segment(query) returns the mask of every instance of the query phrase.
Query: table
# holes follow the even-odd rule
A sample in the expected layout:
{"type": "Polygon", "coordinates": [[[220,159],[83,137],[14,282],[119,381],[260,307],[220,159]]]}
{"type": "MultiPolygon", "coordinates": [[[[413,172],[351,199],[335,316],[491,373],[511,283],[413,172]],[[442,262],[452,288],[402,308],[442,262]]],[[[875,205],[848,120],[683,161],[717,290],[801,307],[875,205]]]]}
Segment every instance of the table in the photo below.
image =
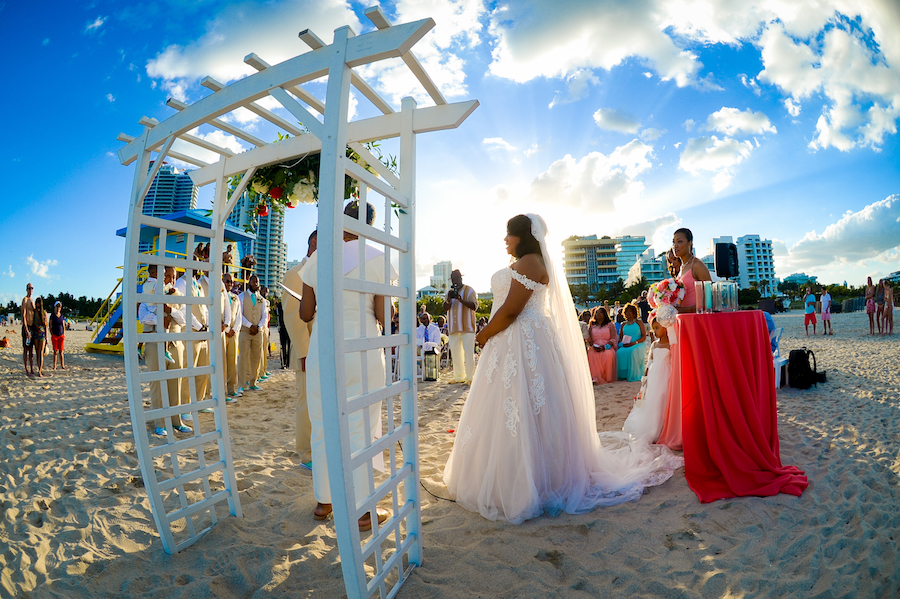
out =
{"type": "Polygon", "coordinates": [[[685,476],[690,487],[703,503],[736,496],[770,496],[783,493],[799,496],[809,484],[804,472],[793,466],[784,466],[781,461],[778,434],[773,361],[767,328],[761,310],[708,314],[682,314],[677,317],[676,329],[679,369],[683,444],[685,461],[685,476]]]}

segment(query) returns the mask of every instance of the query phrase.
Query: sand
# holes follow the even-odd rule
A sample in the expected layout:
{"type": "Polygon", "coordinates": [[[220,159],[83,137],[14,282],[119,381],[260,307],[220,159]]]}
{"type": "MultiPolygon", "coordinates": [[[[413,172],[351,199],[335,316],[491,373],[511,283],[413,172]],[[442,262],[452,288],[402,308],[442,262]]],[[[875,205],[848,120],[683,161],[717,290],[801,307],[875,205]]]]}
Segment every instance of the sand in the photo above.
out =
{"type": "MultiPolygon", "coordinates": [[[[468,387],[437,382],[420,384],[420,435],[424,564],[413,572],[398,596],[405,598],[622,597],[900,597],[900,565],[897,558],[900,527],[900,337],[870,337],[864,313],[834,315],[835,336],[805,337],[800,313],[777,315],[784,351],[805,345],[815,351],[820,369],[827,370],[828,382],[810,390],[782,389],[778,397],[782,461],[805,470],[811,484],[801,497],[736,498],[701,505],[679,472],[667,483],[649,490],[639,501],[576,516],[540,517],[517,526],[485,520],[449,501],[441,476],[468,387]]],[[[68,332],[67,371],[50,371],[47,379],[28,379],[23,372],[18,334],[10,335],[14,348],[0,350],[0,438],[4,457],[0,469],[0,597],[341,597],[344,593],[333,522],[313,521],[312,479],[293,450],[293,372],[280,370],[277,358],[269,361],[272,376],[262,390],[227,407],[244,518],[226,518],[195,545],[174,556],[165,555],[156,532],[134,451],[122,359],[83,352],[89,332],[68,332]]],[[[598,426],[601,431],[621,428],[639,383],[616,383],[596,388],[598,426]]]]}

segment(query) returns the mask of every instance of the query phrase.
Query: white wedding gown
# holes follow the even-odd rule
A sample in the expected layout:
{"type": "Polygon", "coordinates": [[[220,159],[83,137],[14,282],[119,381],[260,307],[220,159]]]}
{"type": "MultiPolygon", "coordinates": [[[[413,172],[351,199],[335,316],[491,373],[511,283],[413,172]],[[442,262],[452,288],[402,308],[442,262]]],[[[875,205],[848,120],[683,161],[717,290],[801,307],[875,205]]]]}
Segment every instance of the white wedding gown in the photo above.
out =
{"type": "Polygon", "coordinates": [[[545,512],[555,515],[561,512],[584,513],[602,505],[612,505],[639,498],[646,486],[662,484],[684,461],[663,446],[649,445],[625,433],[603,433],[604,447],[596,431],[596,415],[586,357],[580,352],[584,363],[566,367],[561,361],[560,334],[549,314],[547,286],[532,281],[508,267],[493,275],[494,313],[502,306],[510,290],[513,278],[534,292],[521,313],[509,328],[491,338],[484,348],[458,426],[455,442],[443,476],[450,493],[460,505],[491,520],[503,519],[516,524],[545,512]],[[571,380],[570,372],[579,372],[586,380],[571,380]]]}
{"type": "Polygon", "coordinates": [[[669,383],[671,372],[671,358],[669,348],[652,347],[647,373],[646,383],[642,389],[643,394],[641,399],[637,401],[626,419],[623,430],[649,443],[655,443],[658,439],[663,427],[665,410],[668,397],[669,383]]]}

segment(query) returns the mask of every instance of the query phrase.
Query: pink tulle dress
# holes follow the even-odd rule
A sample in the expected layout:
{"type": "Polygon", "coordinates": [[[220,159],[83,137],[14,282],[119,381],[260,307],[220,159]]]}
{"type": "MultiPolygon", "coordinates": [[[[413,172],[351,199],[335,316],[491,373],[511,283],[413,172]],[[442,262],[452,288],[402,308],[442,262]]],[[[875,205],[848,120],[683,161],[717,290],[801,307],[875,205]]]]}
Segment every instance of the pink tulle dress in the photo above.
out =
{"type": "Polygon", "coordinates": [[[591,346],[588,350],[588,361],[592,379],[595,384],[604,384],[617,380],[617,364],[616,360],[617,336],[614,324],[610,322],[604,326],[593,326],[589,329],[591,346]],[[611,349],[599,351],[594,346],[604,347],[609,344],[611,349]]]}

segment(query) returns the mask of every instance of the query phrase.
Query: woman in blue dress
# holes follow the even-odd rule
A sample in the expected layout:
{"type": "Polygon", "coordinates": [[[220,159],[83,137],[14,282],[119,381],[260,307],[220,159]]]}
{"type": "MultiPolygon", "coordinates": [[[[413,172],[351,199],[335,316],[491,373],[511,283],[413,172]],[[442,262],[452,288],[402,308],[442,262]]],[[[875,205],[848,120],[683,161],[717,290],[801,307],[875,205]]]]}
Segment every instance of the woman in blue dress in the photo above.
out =
{"type": "Polygon", "coordinates": [[[618,348],[616,355],[618,376],[619,380],[627,380],[632,382],[641,380],[644,368],[646,331],[643,323],[638,317],[638,308],[633,304],[629,304],[624,307],[625,321],[621,328],[618,348]]]}

